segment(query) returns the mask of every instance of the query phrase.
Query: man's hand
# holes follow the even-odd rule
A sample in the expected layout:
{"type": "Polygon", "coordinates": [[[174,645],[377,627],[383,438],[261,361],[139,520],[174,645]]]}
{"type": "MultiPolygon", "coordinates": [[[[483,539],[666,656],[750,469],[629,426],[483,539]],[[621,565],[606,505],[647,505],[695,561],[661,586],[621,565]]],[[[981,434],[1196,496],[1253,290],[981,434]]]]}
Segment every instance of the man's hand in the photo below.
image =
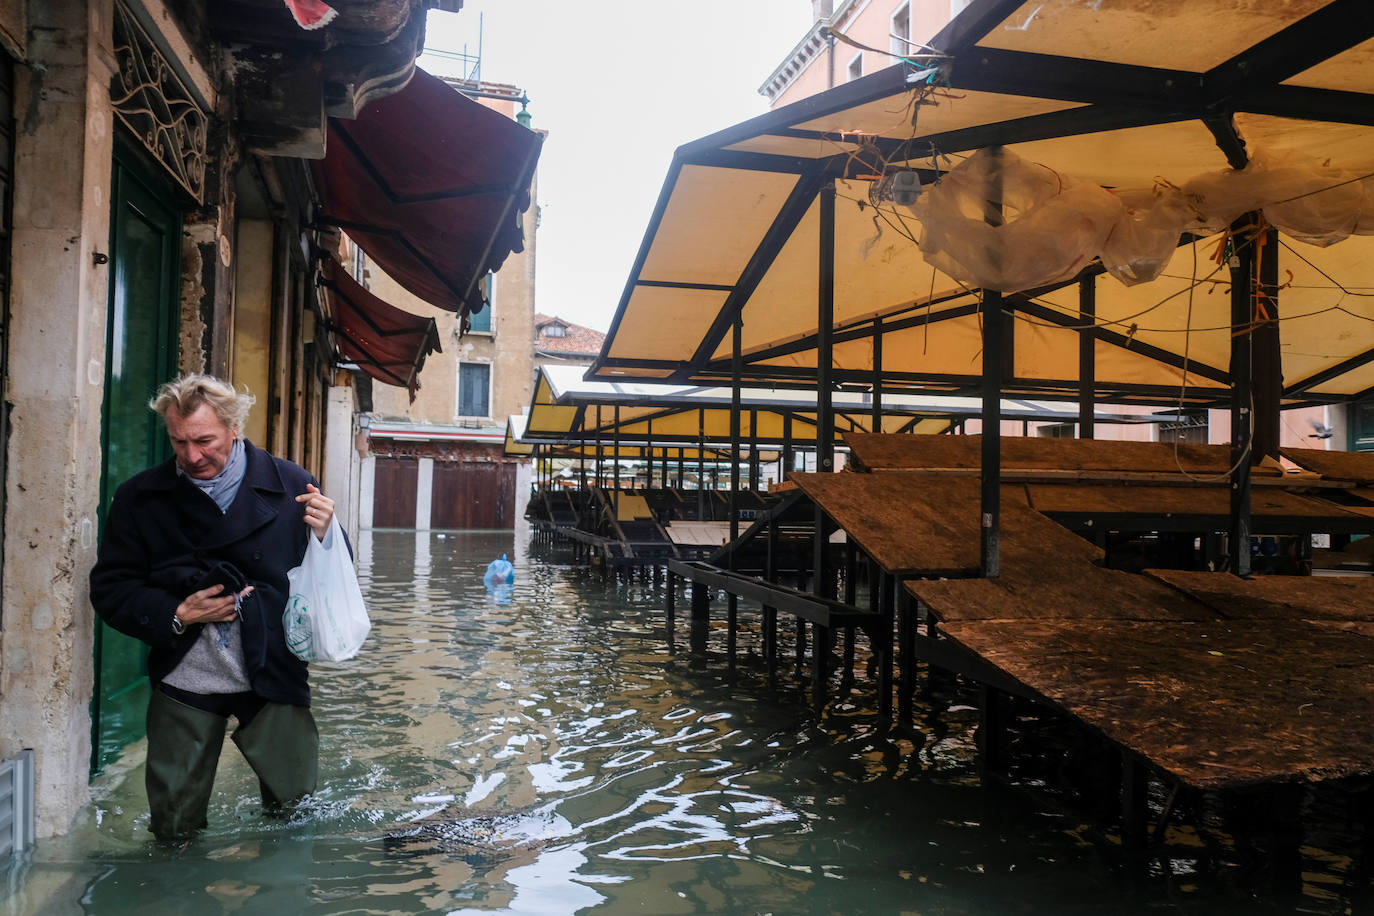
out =
{"type": "MultiPolygon", "coordinates": [[[[191,594],[177,607],[176,616],[183,625],[199,623],[222,622],[232,621],[236,616],[236,603],[234,594],[226,590],[223,585],[216,584],[191,594]]],[[[247,586],[239,595],[240,599],[245,598],[254,590],[254,586],[247,586]]]]}
{"type": "Polygon", "coordinates": [[[304,504],[305,521],[314,531],[318,539],[323,541],[327,533],[334,514],[334,501],[324,495],[313,485],[307,483],[307,493],[296,496],[296,502],[304,504]]]}

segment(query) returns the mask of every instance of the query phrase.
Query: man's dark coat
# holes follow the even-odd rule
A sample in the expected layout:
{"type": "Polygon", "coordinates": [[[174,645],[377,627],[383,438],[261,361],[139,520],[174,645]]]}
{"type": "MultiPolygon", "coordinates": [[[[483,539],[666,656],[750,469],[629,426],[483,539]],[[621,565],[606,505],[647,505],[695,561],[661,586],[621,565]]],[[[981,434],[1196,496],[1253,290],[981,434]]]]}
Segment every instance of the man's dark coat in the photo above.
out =
{"type": "Polygon", "coordinates": [[[246,474],[228,513],[222,513],[211,497],[177,474],[173,459],[135,475],[117,489],[105,524],[97,561],[90,578],[92,605],[109,625],[150,645],[149,676],[155,686],[178,665],[205,625],[188,625],[180,637],[171,629],[175,610],[214,561],[233,563],[256,590],[241,604],[242,642],[248,676],[254,692],[270,701],[308,707],[307,666],[286,648],[281,619],[288,595],[287,571],[301,563],[310,533],[296,496],[307,492],[306,484],[318,485],[312,475],[293,463],[273,457],[245,441],[246,474]]]}

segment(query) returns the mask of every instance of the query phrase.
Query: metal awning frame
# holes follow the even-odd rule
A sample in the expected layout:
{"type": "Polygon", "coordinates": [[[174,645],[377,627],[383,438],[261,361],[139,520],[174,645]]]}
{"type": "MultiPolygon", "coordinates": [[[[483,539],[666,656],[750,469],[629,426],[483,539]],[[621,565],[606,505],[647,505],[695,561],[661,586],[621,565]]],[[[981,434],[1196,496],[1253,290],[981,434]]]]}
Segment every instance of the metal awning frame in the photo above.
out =
{"type": "MultiPolygon", "coordinates": [[[[614,381],[618,369],[647,369],[672,383],[729,379],[730,359],[714,359],[733,323],[821,189],[838,178],[855,178],[877,167],[860,153],[843,152],[811,159],[727,149],[730,145],[763,136],[824,141],[827,135],[790,126],[909,92],[914,68],[901,63],[681,146],[676,152],[602,350],[588,377],[614,381]],[[730,285],[660,283],[640,276],[683,167],[697,165],[795,174],[800,178],[736,282],[730,285]],[[728,294],[698,347],[687,362],[641,360],[608,355],[623,313],[637,284],[717,290],[728,294]]],[[[1374,8],[1362,0],[1336,0],[1205,73],[979,47],[978,43],[1026,0],[976,0],[929,43],[950,55],[949,84],[958,89],[1075,102],[1078,107],[904,141],[873,139],[886,161],[927,156],[932,149],[967,149],[1059,138],[1110,130],[1194,121],[1205,123],[1233,168],[1244,167],[1247,153],[1231,117],[1236,112],[1374,126],[1374,107],[1362,93],[1286,85],[1281,82],[1374,36],[1374,8]]],[[[1229,399],[1230,371],[1191,359],[1186,366],[1189,377],[1211,385],[1098,387],[1102,398],[1221,407],[1229,399]]],[[[1084,328],[1068,314],[1030,302],[1030,297],[1081,282],[1077,279],[1002,301],[1005,315],[1020,313],[1085,333],[1089,337],[1183,369],[1181,357],[1100,326],[1084,328]]],[[[969,314],[979,308],[977,291],[968,291],[970,301],[933,311],[938,302],[908,304],[871,321],[834,328],[834,342],[861,339],[969,314]]],[[[742,381],[815,384],[816,370],[764,365],[763,360],[819,347],[819,333],[764,351],[743,353],[742,381]]],[[[981,385],[981,376],[890,372],[882,382],[894,390],[941,388],[972,395],[981,385]]],[[[1044,397],[1079,398],[1080,381],[1025,380],[1010,376],[1003,380],[1008,390],[1044,397]]],[[[1334,367],[1284,388],[1288,406],[1341,402],[1352,398],[1314,394],[1310,390],[1339,373],[1334,367]]],[[[835,371],[831,380],[838,385],[865,383],[853,373],[835,371]]],[[[1342,365],[1343,372],[1374,361],[1374,349],[1342,365]]],[[[1102,271],[1095,265],[1083,273],[1090,278],[1102,271]]]]}

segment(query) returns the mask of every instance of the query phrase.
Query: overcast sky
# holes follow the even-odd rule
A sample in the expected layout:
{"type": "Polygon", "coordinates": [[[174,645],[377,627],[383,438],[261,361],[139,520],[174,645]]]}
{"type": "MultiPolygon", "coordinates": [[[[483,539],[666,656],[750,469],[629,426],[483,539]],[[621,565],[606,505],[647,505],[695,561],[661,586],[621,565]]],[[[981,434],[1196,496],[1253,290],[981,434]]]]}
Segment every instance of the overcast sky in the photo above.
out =
{"type": "MultiPolygon", "coordinates": [[[[461,13],[429,12],[427,47],[476,54],[480,35],[483,79],[515,84],[527,92],[534,127],[549,131],[538,168],[541,215],[537,256],[537,310],[605,331],[610,323],[676,146],[767,111],[766,100],[756,91],[812,25],[810,0],[580,0],[467,0],[461,13]]],[[[459,74],[460,64],[427,54],[419,64],[434,75],[459,74]]]]}

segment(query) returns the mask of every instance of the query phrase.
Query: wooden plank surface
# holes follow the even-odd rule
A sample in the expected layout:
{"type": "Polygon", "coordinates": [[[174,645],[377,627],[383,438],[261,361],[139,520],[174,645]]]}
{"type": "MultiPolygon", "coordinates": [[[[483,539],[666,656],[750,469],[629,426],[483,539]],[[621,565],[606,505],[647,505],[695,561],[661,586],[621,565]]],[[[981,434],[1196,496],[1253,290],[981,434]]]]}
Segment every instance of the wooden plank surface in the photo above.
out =
{"type": "Polygon", "coordinates": [[[943,626],[944,633],[1113,741],[1144,756],[1188,784],[1203,788],[1225,788],[1269,782],[1328,779],[1374,773],[1374,641],[1356,632],[1297,621],[1254,620],[1217,622],[1025,621],[958,621],[943,626]]]}
{"type": "Polygon", "coordinates": [[[1078,561],[1064,562],[1047,553],[1034,564],[1004,560],[1000,577],[992,579],[913,580],[904,586],[942,621],[1005,620],[1218,620],[1221,616],[1208,605],[1148,577],[1078,561]]]}
{"type": "MultiPolygon", "coordinates": [[[[1228,485],[1178,487],[1093,483],[1060,484],[1050,483],[1026,483],[1029,505],[1045,514],[1068,513],[1080,514],[1202,516],[1229,518],[1230,498],[1228,485]]],[[[1251,515],[1315,519],[1353,520],[1360,514],[1331,502],[1270,487],[1252,492],[1251,515]]]]}
{"type": "Polygon", "coordinates": [[[1366,452],[1328,451],[1317,449],[1293,448],[1280,448],[1281,455],[1300,467],[1320,474],[1323,478],[1361,483],[1374,483],[1374,453],[1366,452]]]}
{"type": "MultiPolygon", "coordinates": [[[[916,473],[867,474],[849,473],[793,473],[790,478],[887,572],[908,575],[965,575],[980,567],[980,497],[978,480],[916,473]]],[[[1001,546],[1003,565],[1019,562],[1040,565],[1047,557],[1060,564],[1092,564],[1103,556],[1098,548],[1027,506],[1022,486],[1003,487],[1001,546]]]]}
{"type": "MultiPolygon", "coordinates": [[[[1228,473],[1232,463],[1228,446],[1187,443],[1166,443],[1003,436],[1001,443],[1003,473],[1023,471],[1133,472],[1182,476],[1184,471],[1195,476],[1218,477],[1228,473]]],[[[934,436],[864,433],[849,433],[844,438],[851,451],[851,463],[860,471],[919,469],[977,470],[981,468],[981,435],[944,435],[934,436]]],[[[1254,475],[1278,476],[1277,470],[1254,468],[1254,475]]]]}
{"type": "Polygon", "coordinates": [[[1147,570],[1146,575],[1210,606],[1228,619],[1283,620],[1313,619],[1374,621],[1374,577],[1296,576],[1260,576],[1244,579],[1225,573],[1172,570],[1147,570]]]}

